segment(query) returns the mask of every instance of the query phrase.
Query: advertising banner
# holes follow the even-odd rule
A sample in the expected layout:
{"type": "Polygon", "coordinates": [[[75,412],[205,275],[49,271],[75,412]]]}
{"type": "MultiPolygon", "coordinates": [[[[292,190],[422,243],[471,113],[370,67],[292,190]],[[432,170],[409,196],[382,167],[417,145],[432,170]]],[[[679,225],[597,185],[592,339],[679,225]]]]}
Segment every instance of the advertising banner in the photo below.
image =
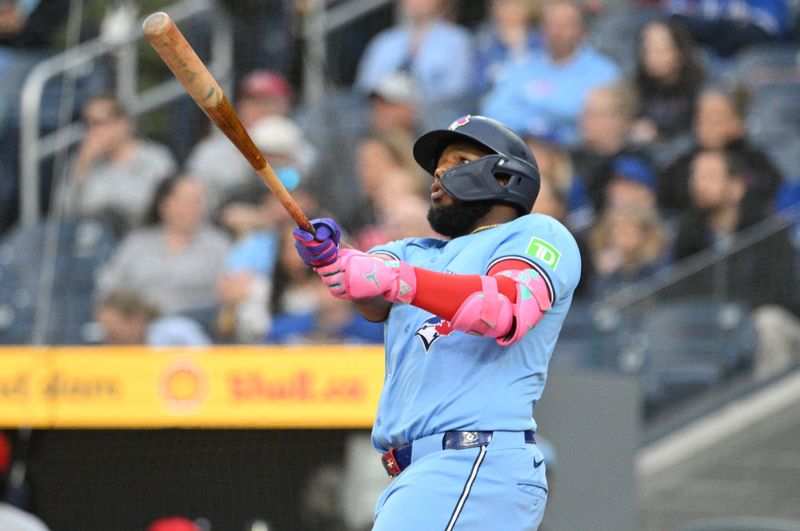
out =
{"type": "Polygon", "coordinates": [[[383,349],[378,346],[315,345],[299,347],[225,346],[202,349],[152,349],[145,347],[71,347],[49,348],[9,347],[0,349],[0,427],[28,426],[38,428],[62,427],[111,428],[184,427],[275,428],[367,428],[372,425],[383,380],[383,349]]]}

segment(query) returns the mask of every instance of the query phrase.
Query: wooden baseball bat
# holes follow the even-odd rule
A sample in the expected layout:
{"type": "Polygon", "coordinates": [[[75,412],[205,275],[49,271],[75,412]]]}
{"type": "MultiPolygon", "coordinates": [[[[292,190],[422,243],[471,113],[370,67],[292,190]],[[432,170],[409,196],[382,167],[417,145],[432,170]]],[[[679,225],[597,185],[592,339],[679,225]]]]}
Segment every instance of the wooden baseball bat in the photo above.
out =
{"type": "Polygon", "coordinates": [[[287,211],[301,228],[313,234],[314,230],[308,219],[272,169],[247,132],[238,116],[216,81],[170,17],[165,12],[157,12],[148,16],[143,23],[142,30],[152,46],[195,102],[238,149],[272,191],[287,211]]]}

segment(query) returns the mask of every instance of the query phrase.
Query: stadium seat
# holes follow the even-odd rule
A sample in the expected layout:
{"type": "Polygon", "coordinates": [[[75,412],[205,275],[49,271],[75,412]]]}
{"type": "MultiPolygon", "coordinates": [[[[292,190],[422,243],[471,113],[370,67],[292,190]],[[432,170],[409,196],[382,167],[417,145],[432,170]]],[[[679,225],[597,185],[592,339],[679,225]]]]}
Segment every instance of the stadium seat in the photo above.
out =
{"type": "Polygon", "coordinates": [[[800,50],[795,46],[773,46],[758,47],[744,52],[736,58],[735,78],[746,85],[751,93],[752,99],[746,119],[748,132],[755,143],[767,152],[787,177],[795,177],[800,160],[800,86],[800,50]]]}
{"type": "Polygon", "coordinates": [[[33,297],[25,288],[11,284],[3,284],[0,288],[0,344],[23,344],[29,342],[33,330],[34,314],[33,297]]]}
{"type": "Polygon", "coordinates": [[[629,74],[634,71],[636,60],[636,48],[638,40],[638,35],[641,29],[645,24],[662,16],[661,11],[648,9],[637,9],[633,10],[626,8],[599,15],[593,22],[589,29],[589,38],[592,45],[615,61],[620,67],[624,73],[629,74]]]}
{"type": "MultiPolygon", "coordinates": [[[[797,174],[800,167],[800,122],[798,125],[782,124],[770,126],[770,128],[751,135],[755,144],[766,152],[772,162],[781,172],[786,179],[797,179],[797,174]]],[[[796,88],[800,93],[800,84],[796,88]]],[[[795,112],[799,114],[800,107],[795,112]]]]}
{"type": "Polygon", "coordinates": [[[709,388],[725,379],[752,362],[756,346],[756,334],[749,318],[749,310],[742,304],[731,302],[717,302],[704,299],[689,299],[663,302],[642,314],[641,333],[644,351],[643,382],[648,407],[658,409],[668,403],[673,404],[709,388]]]}
{"type": "Polygon", "coordinates": [[[47,342],[55,344],[83,343],[82,332],[83,326],[92,319],[93,310],[92,299],[95,272],[99,266],[109,258],[116,244],[116,237],[108,227],[99,221],[90,219],[73,222],[64,222],[52,228],[45,223],[17,227],[0,242],[0,261],[2,265],[2,288],[0,292],[0,344],[26,344],[32,340],[37,301],[43,279],[43,262],[46,258],[45,246],[49,244],[55,246],[52,285],[48,314],[47,342]]]}
{"type": "Polygon", "coordinates": [[[626,370],[625,365],[620,363],[630,331],[621,315],[609,314],[587,302],[574,302],[563,324],[560,335],[552,356],[552,364],[557,366],[599,370],[626,370]]]}
{"type": "Polygon", "coordinates": [[[795,44],[765,44],[746,48],[737,54],[735,61],[735,77],[750,86],[757,84],[767,84],[790,81],[796,82],[800,80],[797,75],[800,71],[800,48],[795,44]]]}

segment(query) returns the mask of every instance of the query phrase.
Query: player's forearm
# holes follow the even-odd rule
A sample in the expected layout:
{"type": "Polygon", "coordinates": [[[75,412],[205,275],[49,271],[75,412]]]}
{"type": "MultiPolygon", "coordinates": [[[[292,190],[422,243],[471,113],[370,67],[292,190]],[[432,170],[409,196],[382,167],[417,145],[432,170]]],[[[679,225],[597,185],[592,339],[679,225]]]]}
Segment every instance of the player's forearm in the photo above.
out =
{"type": "Polygon", "coordinates": [[[500,346],[508,346],[518,341],[541,320],[552,305],[551,295],[547,284],[537,272],[531,269],[522,270],[512,267],[489,275],[450,275],[415,268],[415,283],[417,291],[412,304],[430,311],[436,310],[438,315],[448,320],[454,329],[472,334],[495,338],[500,346]],[[461,288],[459,284],[475,284],[476,279],[480,284],[480,288],[474,291],[461,301],[456,311],[452,313],[452,307],[463,297],[464,293],[475,287],[461,288]]]}
{"type": "MultiPolygon", "coordinates": [[[[481,276],[476,274],[459,274],[441,273],[415,267],[417,287],[416,295],[412,304],[442,318],[451,320],[466,299],[475,293],[480,292],[482,288],[481,276]]],[[[510,301],[515,302],[516,296],[516,289],[515,284],[510,278],[498,277],[498,291],[505,295],[510,301]]]]}
{"type": "Polygon", "coordinates": [[[392,303],[382,298],[378,297],[377,298],[363,299],[354,299],[353,302],[356,307],[363,317],[369,321],[376,322],[381,322],[387,319],[392,303]]]}

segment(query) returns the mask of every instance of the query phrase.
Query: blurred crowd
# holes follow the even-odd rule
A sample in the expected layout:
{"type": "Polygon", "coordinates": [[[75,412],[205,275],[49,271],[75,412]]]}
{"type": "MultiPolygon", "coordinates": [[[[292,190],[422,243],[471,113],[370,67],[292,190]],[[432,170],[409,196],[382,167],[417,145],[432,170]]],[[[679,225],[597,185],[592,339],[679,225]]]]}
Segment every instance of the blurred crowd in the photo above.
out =
{"type": "MultiPolygon", "coordinates": [[[[470,113],[501,119],[523,137],[537,157],[543,183],[533,211],[558,218],[575,234],[582,252],[583,270],[575,305],[599,303],[625,290],[658,279],[677,264],[718,252],[720,257],[742,244],[739,237],[800,203],[800,158],[800,78],[798,66],[798,18],[793,1],[773,0],[401,0],[330,36],[327,92],[323,101],[305,101],[297,65],[304,51],[299,32],[305,10],[294,0],[219,0],[234,22],[234,82],[229,97],[254,141],[309,218],[334,217],[346,231],[345,242],[358,249],[405,237],[436,237],[427,221],[431,178],[414,161],[411,148],[418,134],[470,113]]],[[[63,173],[42,167],[43,214],[63,224],[98,223],[112,245],[91,267],[89,283],[64,292],[90,307],[80,341],[86,343],[169,345],[346,343],[382,343],[383,325],[366,321],[346,302],[334,298],[295,254],[291,233],[294,222],[228,139],[189,111],[186,99],[158,117],[141,117],[113,96],[113,70],[100,69],[78,87],[81,139],[69,152],[63,173]]],[[[66,45],[114,33],[114,21],[127,15],[142,16],[170,1],[85,1],[80,35],[71,32],[69,0],[0,0],[0,267],[22,259],[17,242],[34,245],[19,222],[19,97],[25,75],[40,61],[66,45]]],[[[705,269],[687,289],[694,297],[724,296],[747,304],[759,337],[754,375],[766,379],[796,362],[800,346],[796,230],[790,225],[751,239],[745,252],[730,254],[723,269],[705,269]]],[[[20,297],[0,268],[0,296],[21,307],[20,297]]],[[[58,106],[47,92],[41,120],[52,130],[58,106]]],[[[203,529],[200,524],[175,520],[154,523],[152,529],[203,529]]],[[[77,232],[75,249],[86,251],[86,231],[77,232]]],[[[203,49],[208,35],[198,31],[192,43],[203,49]]],[[[0,330],[12,320],[0,307],[0,330]]]]}
{"type": "MultiPolygon", "coordinates": [[[[291,2],[262,2],[245,22],[243,2],[222,2],[235,16],[237,39],[256,39],[236,47],[234,106],[257,146],[309,217],[334,217],[346,230],[345,240],[358,250],[398,238],[434,236],[426,220],[430,179],[410,156],[415,136],[431,127],[445,127],[461,114],[482,114],[504,121],[527,141],[539,163],[543,188],[533,211],[556,217],[573,230],[582,248],[583,274],[577,300],[598,301],[638,282],[655,278],[671,265],[706,251],[729,249],[736,236],[794,203],[800,170],[774,159],[776,151],[753,138],[753,103],[763,106],[762,84],[798,89],[797,80],[776,76],[753,79],[739,68],[749,53],[796,47],[796,16],[789,1],[771,0],[498,0],[485,1],[405,0],[397,3],[392,23],[361,40],[350,81],[331,83],[325,101],[304,101],[293,65],[300,12],[291,2]],[[278,17],[285,22],[271,53],[256,53],[268,47],[258,22],[278,17]]],[[[289,233],[294,223],[234,146],[215,129],[183,149],[170,139],[191,120],[176,119],[158,141],[141,132],[143,123],[111,95],[114,83],[101,77],[79,105],[84,137],[70,153],[68,169],[53,182],[46,212],[70,222],[90,219],[101,222],[114,235],[114,251],[96,270],[90,297],[97,333],[86,342],[168,344],[339,342],[381,342],[383,328],[356,315],[349,304],[332,298],[296,256],[289,233]]],[[[761,242],[749,259],[730,264],[730,295],[746,299],[765,329],[798,330],[795,278],[793,232],[786,229],[761,242]]],[[[67,2],[3,2],[0,17],[0,69],[6,79],[34,53],[55,45],[41,29],[42,22],[65,17],[67,2]]],[[[0,107],[4,152],[0,154],[4,234],[14,233],[17,202],[15,123],[15,87],[4,86],[0,107]]],[[[769,334],[773,351],[792,349],[800,333],[769,334]]],[[[329,64],[332,79],[348,78],[329,64]]]]}

